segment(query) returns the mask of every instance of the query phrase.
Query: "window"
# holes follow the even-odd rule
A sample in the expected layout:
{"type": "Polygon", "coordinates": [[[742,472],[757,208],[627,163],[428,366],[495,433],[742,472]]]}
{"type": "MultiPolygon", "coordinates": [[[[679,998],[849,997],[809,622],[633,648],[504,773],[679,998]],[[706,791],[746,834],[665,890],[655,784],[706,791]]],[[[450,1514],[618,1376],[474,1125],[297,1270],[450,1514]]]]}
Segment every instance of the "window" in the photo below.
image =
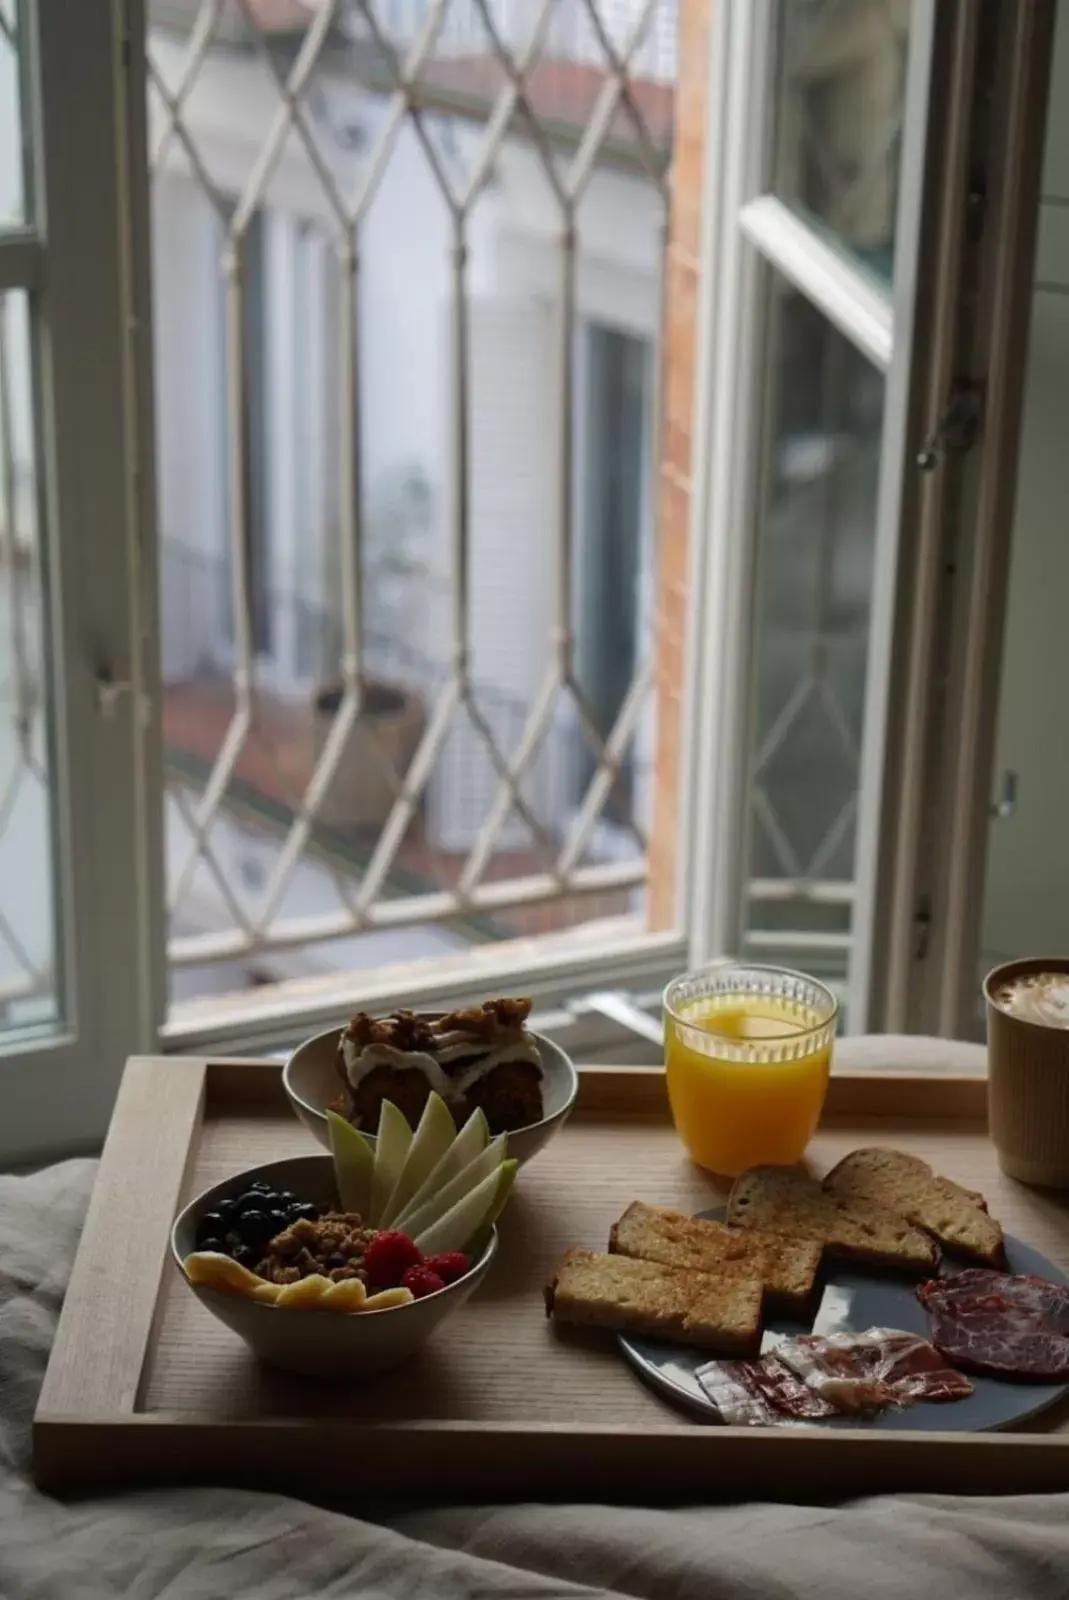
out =
{"type": "Polygon", "coordinates": [[[864,989],[855,970],[873,910],[858,884],[870,865],[878,795],[872,776],[883,740],[882,675],[906,455],[902,423],[911,390],[913,302],[932,14],[926,5],[780,0],[772,6],[735,11],[724,44],[730,63],[723,126],[723,227],[717,260],[721,276],[709,455],[720,467],[707,489],[711,631],[707,666],[708,790],[699,793],[711,850],[719,850],[724,872],[704,902],[703,945],[812,970],[841,988],[851,1028],[867,1015],[864,989]]]}
{"type": "Polygon", "coordinates": [[[644,901],[656,715],[648,643],[654,576],[654,393],[674,69],[672,0],[595,12],[576,4],[546,16],[493,7],[494,33],[473,7],[449,6],[420,46],[420,17],[356,8],[332,18],[251,5],[239,19],[173,0],[149,8],[147,55],[156,246],[157,439],[166,561],[161,596],[172,1029],[180,1035],[197,993],[318,977],[348,997],[354,972],[407,962],[409,993],[443,980],[412,964],[481,949],[480,962],[515,969],[517,941],[537,935],[562,965],[600,966],[606,937],[627,950],[648,940],[644,901]],[[522,69],[516,116],[502,118],[511,73],[522,69]]]}
{"type": "MultiPolygon", "coordinates": [[[[153,0],[142,36],[120,37],[126,9],[0,3],[0,870],[19,892],[0,896],[0,993],[6,1150],[70,1147],[100,1131],[124,1054],[138,1048],[275,1046],[332,1021],[357,998],[383,1008],[521,987],[561,1014],[634,1016],[670,972],[731,951],[812,967],[845,989],[855,1027],[866,1021],[884,858],[899,849],[883,803],[909,546],[908,492],[945,340],[918,337],[917,264],[951,248],[935,223],[963,203],[964,162],[922,219],[932,66],[959,47],[969,19],[924,0],[701,5],[697,0],[392,8],[153,0]]],[[[973,68],[960,70],[953,115],[967,132],[973,68]]],[[[937,332],[956,322],[951,274],[937,332]]],[[[1034,47],[1013,33],[1014,62],[1034,47]]]]}
{"type": "MultiPolygon", "coordinates": [[[[126,1052],[152,1038],[155,1009],[152,932],[159,919],[148,791],[156,776],[149,693],[154,673],[131,617],[139,580],[150,594],[155,586],[155,546],[137,486],[151,476],[151,434],[144,431],[148,407],[134,402],[137,341],[128,313],[119,244],[125,207],[138,197],[122,190],[116,152],[117,112],[130,113],[125,83],[117,79],[118,43],[96,9],[11,5],[0,3],[0,621],[0,1078],[4,1105],[0,1150],[25,1157],[77,1147],[103,1128],[126,1052]]],[[[137,116],[124,124],[136,144],[137,116]]]]}

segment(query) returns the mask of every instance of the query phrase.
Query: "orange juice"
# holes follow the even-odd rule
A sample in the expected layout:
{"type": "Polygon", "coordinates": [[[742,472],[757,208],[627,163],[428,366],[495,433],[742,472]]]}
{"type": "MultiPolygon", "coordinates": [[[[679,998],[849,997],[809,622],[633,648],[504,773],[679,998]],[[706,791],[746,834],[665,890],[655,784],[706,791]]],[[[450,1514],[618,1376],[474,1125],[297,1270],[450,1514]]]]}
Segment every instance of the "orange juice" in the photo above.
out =
{"type": "MultiPolygon", "coordinates": [[[[667,1088],[676,1128],[696,1163],[712,1171],[731,1176],[759,1164],[792,1164],[800,1159],[817,1126],[826,1093],[834,1030],[835,1002],[809,1005],[795,995],[725,991],[693,995],[666,1005],[665,1032],[667,1088]]],[[[813,984],[817,996],[828,992],[813,984]]]]}

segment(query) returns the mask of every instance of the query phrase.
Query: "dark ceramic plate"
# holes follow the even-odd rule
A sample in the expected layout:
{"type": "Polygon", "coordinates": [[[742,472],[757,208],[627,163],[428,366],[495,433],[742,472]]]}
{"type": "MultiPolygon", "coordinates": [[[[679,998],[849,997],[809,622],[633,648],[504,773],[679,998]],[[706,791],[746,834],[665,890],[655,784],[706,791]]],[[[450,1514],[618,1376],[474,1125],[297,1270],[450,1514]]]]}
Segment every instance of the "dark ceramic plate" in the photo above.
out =
{"type": "MultiPolygon", "coordinates": [[[[915,1431],[983,1431],[1016,1427],[1069,1395],[1069,1383],[1039,1383],[1026,1380],[1014,1381],[970,1374],[975,1392],[965,1400],[943,1403],[921,1403],[900,1412],[881,1413],[871,1418],[838,1418],[812,1426],[915,1431]]],[[[901,1329],[928,1337],[928,1317],[914,1294],[917,1280],[895,1279],[842,1268],[828,1272],[814,1326],[774,1319],[766,1327],[765,1348],[771,1348],[776,1335],[806,1332],[863,1331],[873,1326],[901,1329]]],[[[664,1395],[713,1423],[719,1421],[718,1413],[706,1398],[694,1374],[709,1358],[706,1353],[645,1338],[619,1335],[621,1351],[640,1376],[664,1395]]],[[[1034,1274],[1057,1283],[1069,1282],[1066,1274],[1032,1247],[1009,1237],[1005,1240],[1009,1272],[1034,1274]]],[[[723,1207],[700,1215],[722,1221],[723,1207]]],[[[958,1263],[942,1270],[955,1270],[958,1263]]]]}

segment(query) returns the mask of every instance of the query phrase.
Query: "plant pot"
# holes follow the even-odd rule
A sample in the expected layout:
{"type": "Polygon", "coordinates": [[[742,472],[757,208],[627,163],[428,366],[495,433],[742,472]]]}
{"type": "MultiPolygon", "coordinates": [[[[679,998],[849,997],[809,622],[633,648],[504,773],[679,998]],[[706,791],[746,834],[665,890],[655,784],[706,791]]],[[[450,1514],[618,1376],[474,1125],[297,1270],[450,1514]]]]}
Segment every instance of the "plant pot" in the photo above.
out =
{"type": "MultiPolygon", "coordinates": [[[[378,829],[385,823],[396,797],[397,787],[390,781],[389,766],[401,782],[416,751],[425,726],[425,709],[419,697],[403,686],[374,681],[366,686],[361,712],[339,760],[337,768],[319,811],[318,820],[326,826],[342,829],[378,829]]],[[[313,705],[314,754],[317,761],[329,736],[344,693],[339,685],[325,685],[316,692],[313,705]]]]}

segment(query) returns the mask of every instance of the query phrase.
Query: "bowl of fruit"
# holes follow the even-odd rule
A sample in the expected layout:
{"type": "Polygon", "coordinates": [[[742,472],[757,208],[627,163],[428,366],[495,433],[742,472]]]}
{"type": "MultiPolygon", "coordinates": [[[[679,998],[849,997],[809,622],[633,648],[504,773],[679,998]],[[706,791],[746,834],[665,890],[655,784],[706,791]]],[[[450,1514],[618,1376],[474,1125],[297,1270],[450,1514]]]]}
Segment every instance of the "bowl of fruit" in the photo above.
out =
{"type": "Polygon", "coordinates": [[[283,1083],[293,1111],[324,1148],[331,1148],[327,1114],[332,1109],[365,1134],[378,1136],[383,1103],[390,1101],[415,1128],[431,1095],[442,1097],[458,1130],[474,1113],[480,1113],[491,1136],[508,1135],[510,1157],[522,1165],[540,1151],[566,1122],[578,1098],[578,1074],[569,1056],[556,1043],[526,1027],[532,1004],[528,998],[500,998],[450,1013],[399,1011],[377,1017],[358,1012],[344,1028],[333,1028],[302,1043],[284,1064],[283,1083]]]}
{"type": "Polygon", "coordinates": [[[244,1171],[198,1195],[176,1218],[171,1235],[172,1254],[187,1284],[203,1305],[268,1364],[305,1375],[354,1378],[400,1364],[420,1348],[446,1318],[464,1304],[489,1271],[497,1248],[496,1222],[513,1184],[517,1162],[508,1158],[506,1137],[490,1138],[483,1119],[473,1115],[458,1133],[445,1103],[434,1096],[414,1132],[393,1104],[384,1103],[381,1136],[373,1143],[341,1117],[330,1114],[332,1154],[289,1158],[244,1171]]]}

